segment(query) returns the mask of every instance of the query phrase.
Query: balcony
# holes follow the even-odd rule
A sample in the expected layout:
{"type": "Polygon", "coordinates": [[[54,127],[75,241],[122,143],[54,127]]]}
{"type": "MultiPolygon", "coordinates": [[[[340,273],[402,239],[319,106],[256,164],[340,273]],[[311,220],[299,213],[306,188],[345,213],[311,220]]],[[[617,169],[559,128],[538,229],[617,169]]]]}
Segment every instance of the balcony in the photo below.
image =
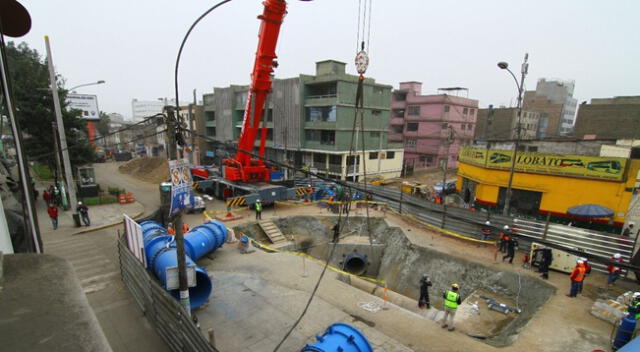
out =
{"type": "Polygon", "coordinates": [[[388,136],[388,141],[391,142],[402,142],[403,140],[403,134],[401,133],[389,133],[388,136]]]}
{"type": "Polygon", "coordinates": [[[329,166],[328,171],[333,173],[337,173],[341,174],[342,172],[342,165],[340,164],[329,164],[329,166]]]}
{"type": "Polygon", "coordinates": [[[336,105],[338,99],[337,98],[337,94],[325,94],[321,95],[312,95],[306,96],[305,101],[305,106],[321,106],[336,105]]]}
{"type": "Polygon", "coordinates": [[[404,118],[391,118],[390,120],[390,124],[393,125],[404,125],[405,121],[404,118]]]}

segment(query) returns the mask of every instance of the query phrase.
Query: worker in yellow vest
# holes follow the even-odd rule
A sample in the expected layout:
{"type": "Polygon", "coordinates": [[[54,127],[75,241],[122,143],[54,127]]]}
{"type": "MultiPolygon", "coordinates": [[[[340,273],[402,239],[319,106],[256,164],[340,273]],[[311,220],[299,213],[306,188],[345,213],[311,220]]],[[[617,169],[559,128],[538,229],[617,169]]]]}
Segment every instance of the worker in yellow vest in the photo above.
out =
{"type": "Polygon", "coordinates": [[[444,316],[442,322],[442,328],[448,328],[449,332],[454,330],[454,317],[458,307],[462,302],[459,292],[459,285],[455,283],[451,285],[451,290],[446,291],[443,295],[444,301],[444,316]],[[449,322],[447,324],[447,318],[449,318],[449,322]]]}
{"type": "Polygon", "coordinates": [[[260,199],[257,199],[254,206],[256,214],[256,220],[261,220],[262,205],[260,199]]]}

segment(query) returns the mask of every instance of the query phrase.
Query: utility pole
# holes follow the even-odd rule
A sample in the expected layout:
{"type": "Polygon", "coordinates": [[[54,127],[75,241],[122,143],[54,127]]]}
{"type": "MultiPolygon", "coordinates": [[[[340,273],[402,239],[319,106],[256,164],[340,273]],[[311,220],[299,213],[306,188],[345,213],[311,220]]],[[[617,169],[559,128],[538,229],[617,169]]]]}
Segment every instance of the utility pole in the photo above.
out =
{"type": "Polygon", "coordinates": [[[507,189],[505,197],[505,204],[503,210],[503,215],[509,217],[512,188],[513,179],[519,144],[521,136],[521,126],[522,104],[522,98],[525,78],[528,71],[528,53],[526,53],[521,68],[521,79],[519,83],[512,71],[508,69],[508,64],[504,62],[501,62],[497,65],[502,69],[506,69],[513,77],[517,85],[518,89],[517,112],[516,139],[514,144],[514,148],[507,189]]]}
{"type": "MultiPolygon", "coordinates": [[[[197,105],[196,90],[197,89],[193,89],[193,104],[190,106],[189,111],[190,116],[191,144],[190,163],[194,165],[195,145],[195,131],[196,133],[195,110],[197,105]]],[[[196,164],[200,164],[200,153],[197,153],[198,159],[196,164]]]]}
{"type": "Polygon", "coordinates": [[[59,150],[60,150],[58,144],[58,136],[56,123],[52,120],[52,131],[53,135],[54,145],[56,164],[56,170],[54,180],[54,184],[57,184],[59,176],[61,178],[62,173],[62,169],[59,150]]]}
{"type": "MultiPolygon", "coordinates": [[[[9,120],[14,138],[14,143],[16,150],[24,200],[22,207],[24,216],[29,218],[24,220],[25,224],[25,231],[31,230],[32,249],[36,253],[42,253],[42,246],[38,223],[33,202],[33,189],[30,184],[30,175],[24,151],[22,147],[22,133],[15,112],[15,107],[13,103],[12,91],[8,75],[7,55],[6,57],[4,38],[0,34],[0,68],[1,86],[4,100],[6,104],[9,120]]],[[[0,215],[4,219],[4,211],[0,215]]]]}
{"type": "Polygon", "coordinates": [[[453,140],[453,129],[451,125],[447,125],[447,134],[444,139],[446,146],[446,152],[444,161],[442,166],[443,168],[442,194],[441,194],[443,209],[441,224],[441,228],[445,228],[446,214],[447,209],[446,204],[446,186],[448,166],[450,147],[453,140]]]}
{"type": "Polygon", "coordinates": [[[55,70],[52,58],[51,50],[48,36],[45,36],[45,40],[50,78],[50,86],[53,98],[56,119],[60,141],[60,147],[62,151],[62,156],[64,168],[65,178],[69,195],[69,201],[68,203],[71,208],[76,227],[80,227],[80,219],[77,210],[75,206],[77,202],[76,198],[75,185],[73,181],[73,177],[67,145],[66,137],[59,98],[55,70]]]}
{"type": "MultiPolygon", "coordinates": [[[[179,284],[179,291],[180,303],[190,317],[191,314],[190,307],[190,302],[186,269],[184,242],[184,237],[182,225],[182,212],[180,209],[175,216],[173,223],[175,232],[175,236],[177,257],[179,284]]],[[[166,105],[165,109],[167,113],[167,127],[169,160],[177,160],[176,135],[176,126],[178,122],[176,118],[176,112],[173,106],[166,105]]]]}

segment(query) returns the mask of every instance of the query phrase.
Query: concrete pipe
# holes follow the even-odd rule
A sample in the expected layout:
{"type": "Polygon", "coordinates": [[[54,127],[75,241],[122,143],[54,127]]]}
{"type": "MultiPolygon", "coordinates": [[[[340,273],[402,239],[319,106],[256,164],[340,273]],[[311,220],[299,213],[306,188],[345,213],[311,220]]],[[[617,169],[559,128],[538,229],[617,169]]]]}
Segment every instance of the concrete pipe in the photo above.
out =
{"type": "Polygon", "coordinates": [[[331,352],[335,351],[352,352],[373,352],[373,349],[364,335],[358,330],[350,325],[343,323],[335,323],[328,327],[324,334],[321,336],[316,336],[317,342],[311,345],[306,345],[300,352],[331,352]]]}
{"type": "Polygon", "coordinates": [[[357,252],[353,252],[346,255],[343,261],[342,268],[345,271],[355,275],[360,276],[366,272],[368,263],[366,256],[357,252]]]}
{"type": "MultiPolygon", "coordinates": [[[[211,221],[198,226],[184,236],[185,242],[186,266],[195,266],[196,281],[195,286],[189,288],[190,302],[191,309],[195,309],[207,302],[212,290],[212,282],[204,268],[196,266],[194,261],[206,254],[217,249],[223,245],[227,235],[226,227],[222,224],[215,221],[211,221]]],[[[151,221],[145,221],[140,224],[142,228],[144,244],[148,267],[155,275],[167,291],[178,300],[179,298],[179,290],[167,290],[167,268],[177,267],[177,251],[174,237],[167,234],[166,230],[158,223],[151,221]]]]}

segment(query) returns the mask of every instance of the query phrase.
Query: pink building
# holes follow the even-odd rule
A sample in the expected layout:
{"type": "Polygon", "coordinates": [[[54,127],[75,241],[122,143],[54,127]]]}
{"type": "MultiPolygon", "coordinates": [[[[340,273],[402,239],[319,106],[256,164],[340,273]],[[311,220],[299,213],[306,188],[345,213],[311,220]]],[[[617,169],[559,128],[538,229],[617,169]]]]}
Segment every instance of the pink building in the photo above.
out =
{"type": "MultiPolygon", "coordinates": [[[[476,121],[478,101],[473,99],[445,94],[429,95],[421,95],[422,82],[401,82],[399,90],[395,90],[392,95],[390,126],[388,142],[400,142],[404,144],[404,166],[406,174],[411,174],[414,170],[418,170],[439,167],[444,160],[448,160],[448,168],[457,168],[457,156],[460,145],[472,144],[476,121]]],[[[440,91],[468,91],[463,88],[447,88],[440,91]]]]}

